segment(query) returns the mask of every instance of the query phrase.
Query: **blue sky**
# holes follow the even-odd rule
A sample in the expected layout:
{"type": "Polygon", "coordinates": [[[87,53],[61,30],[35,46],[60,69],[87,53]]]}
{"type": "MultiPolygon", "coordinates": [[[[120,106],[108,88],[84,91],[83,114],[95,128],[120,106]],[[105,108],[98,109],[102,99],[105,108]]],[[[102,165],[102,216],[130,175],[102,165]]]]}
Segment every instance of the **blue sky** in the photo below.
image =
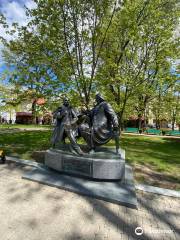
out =
{"type": "MultiPolygon", "coordinates": [[[[31,9],[35,7],[35,4],[33,0],[0,0],[0,13],[2,13],[6,18],[9,25],[10,25],[14,22],[18,22],[21,25],[26,25],[27,23],[27,19],[25,14],[25,10],[24,6],[25,6],[31,9]]],[[[0,75],[3,70],[4,70],[5,66],[1,55],[2,44],[0,42],[0,75]]],[[[11,37],[7,35],[2,27],[0,25],[0,35],[9,40],[10,38],[11,37]]]]}

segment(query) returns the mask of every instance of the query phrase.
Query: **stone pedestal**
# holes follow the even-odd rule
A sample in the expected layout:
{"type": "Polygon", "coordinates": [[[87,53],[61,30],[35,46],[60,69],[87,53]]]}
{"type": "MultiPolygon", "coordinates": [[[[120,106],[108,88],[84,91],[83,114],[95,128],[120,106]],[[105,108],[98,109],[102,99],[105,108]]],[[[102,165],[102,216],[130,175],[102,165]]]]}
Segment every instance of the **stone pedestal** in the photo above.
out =
{"type": "Polygon", "coordinates": [[[58,171],[66,173],[80,176],[84,176],[95,179],[118,180],[123,179],[125,171],[125,151],[121,149],[121,155],[116,155],[115,150],[111,148],[101,147],[97,148],[95,152],[90,154],[85,154],[82,156],[76,155],[70,152],[67,148],[69,146],[65,146],[60,149],[50,149],[46,151],[45,156],[45,165],[48,167],[58,171]]]}

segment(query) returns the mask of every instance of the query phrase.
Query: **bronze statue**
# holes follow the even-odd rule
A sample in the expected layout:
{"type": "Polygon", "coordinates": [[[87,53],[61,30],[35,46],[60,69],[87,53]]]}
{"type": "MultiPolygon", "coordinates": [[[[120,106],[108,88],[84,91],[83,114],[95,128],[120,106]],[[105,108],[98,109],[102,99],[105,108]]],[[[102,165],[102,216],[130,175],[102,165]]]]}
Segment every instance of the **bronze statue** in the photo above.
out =
{"type": "Polygon", "coordinates": [[[88,145],[90,146],[91,150],[95,150],[95,147],[98,146],[105,144],[113,138],[115,139],[116,149],[116,153],[120,155],[119,144],[119,130],[118,119],[116,114],[109,103],[106,102],[103,97],[99,94],[97,94],[96,97],[96,103],[97,103],[93,109],[88,113],[87,114],[87,118],[86,122],[80,125],[79,128],[80,135],[84,138],[88,145]]]}
{"type": "Polygon", "coordinates": [[[77,124],[78,116],[75,110],[70,106],[69,101],[66,97],[63,102],[63,105],[56,110],[53,114],[53,116],[56,120],[56,125],[54,129],[53,134],[51,141],[52,141],[53,147],[55,147],[56,143],[60,142],[65,144],[65,140],[67,136],[68,137],[70,141],[71,145],[72,148],[80,155],[84,154],[83,153],[76,141],[77,131],[77,124]]]}
{"type": "Polygon", "coordinates": [[[85,113],[77,114],[75,110],[69,104],[69,100],[65,99],[62,107],[58,108],[53,114],[56,119],[56,126],[53,133],[52,142],[55,147],[56,142],[61,142],[65,143],[65,138],[68,137],[70,141],[72,148],[80,155],[84,154],[80,147],[77,143],[76,138],[79,137],[83,137],[92,152],[94,152],[97,146],[105,144],[113,138],[115,140],[116,148],[116,153],[120,155],[119,142],[119,130],[118,119],[116,114],[109,103],[107,103],[101,95],[97,93],[96,98],[96,103],[95,107],[91,110],[85,113]],[[80,117],[82,121],[80,125],[78,120],[80,117]]]}

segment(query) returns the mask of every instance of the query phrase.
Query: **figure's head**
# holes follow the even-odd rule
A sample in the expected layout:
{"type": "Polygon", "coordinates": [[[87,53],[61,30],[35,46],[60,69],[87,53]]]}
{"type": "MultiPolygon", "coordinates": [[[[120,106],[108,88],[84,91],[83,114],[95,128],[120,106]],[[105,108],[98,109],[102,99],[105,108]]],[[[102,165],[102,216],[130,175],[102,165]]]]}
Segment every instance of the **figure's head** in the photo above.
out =
{"type": "Polygon", "coordinates": [[[95,99],[96,97],[96,102],[99,103],[103,102],[104,101],[105,101],[103,97],[99,92],[97,95],[96,93],[95,99]]]}
{"type": "Polygon", "coordinates": [[[69,107],[69,102],[68,98],[64,98],[63,101],[63,105],[67,107],[68,105],[69,107]]]}

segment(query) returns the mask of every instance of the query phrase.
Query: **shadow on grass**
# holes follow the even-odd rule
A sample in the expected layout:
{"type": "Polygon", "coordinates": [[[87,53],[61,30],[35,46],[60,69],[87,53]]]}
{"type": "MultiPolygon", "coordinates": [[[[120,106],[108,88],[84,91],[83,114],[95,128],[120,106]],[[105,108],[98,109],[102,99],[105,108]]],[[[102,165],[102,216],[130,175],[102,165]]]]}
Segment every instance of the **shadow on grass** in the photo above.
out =
{"type": "Polygon", "coordinates": [[[29,124],[0,124],[0,129],[28,129],[35,128],[50,129],[54,127],[51,125],[45,125],[29,124]]]}
{"type": "Polygon", "coordinates": [[[28,157],[26,158],[31,157],[32,152],[38,150],[44,150],[49,148],[50,147],[50,143],[51,131],[39,131],[35,130],[37,131],[27,131],[29,132],[24,131],[14,132],[6,134],[7,133],[2,134],[1,132],[0,142],[0,146],[5,150],[6,154],[6,155],[22,157],[23,156],[28,157]]]}
{"type": "MultiPolygon", "coordinates": [[[[144,156],[147,158],[154,160],[155,163],[156,159],[159,163],[159,161],[164,162],[171,164],[179,164],[180,162],[180,139],[168,138],[158,138],[154,137],[150,138],[138,136],[138,137],[129,136],[124,137],[123,135],[121,142],[122,142],[121,146],[125,148],[127,154],[127,156],[129,151],[133,153],[134,152],[141,160],[144,156]]],[[[144,159],[144,162],[146,162],[146,159],[144,159]]]]}
{"type": "MultiPolygon", "coordinates": [[[[157,177],[157,172],[161,173],[160,174],[159,181],[164,181],[168,186],[167,182],[175,184],[179,183],[180,155],[180,138],[165,138],[161,137],[161,138],[155,136],[153,137],[140,136],[126,135],[122,135],[121,142],[121,147],[126,150],[126,161],[130,164],[135,167],[137,164],[141,165],[141,172],[137,171],[136,178],[137,180],[142,178],[142,181],[148,179],[152,180],[157,177]],[[149,171],[145,171],[146,166],[149,171]]],[[[112,147],[115,144],[112,140],[108,145],[112,147]]],[[[174,185],[170,186],[173,187],[174,185]]],[[[135,171],[136,174],[136,168],[135,171]]]]}
{"type": "Polygon", "coordinates": [[[179,190],[180,188],[180,179],[178,176],[174,176],[169,174],[157,172],[155,171],[151,171],[149,168],[143,167],[143,169],[141,165],[134,167],[135,178],[138,183],[142,183],[144,184],[156,186],[169,189],[175,190],[179,190]]]}

